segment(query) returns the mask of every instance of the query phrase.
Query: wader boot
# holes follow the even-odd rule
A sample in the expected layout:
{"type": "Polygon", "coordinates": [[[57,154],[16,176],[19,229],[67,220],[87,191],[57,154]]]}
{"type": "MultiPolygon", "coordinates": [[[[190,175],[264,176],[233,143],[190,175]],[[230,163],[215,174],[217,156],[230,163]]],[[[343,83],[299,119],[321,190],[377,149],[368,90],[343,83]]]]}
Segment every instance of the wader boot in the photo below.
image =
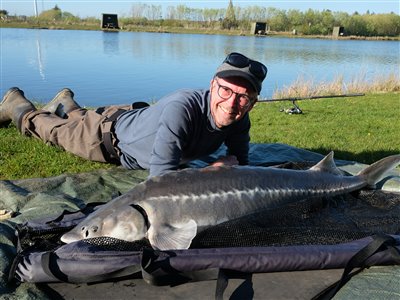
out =
{"type": "Polygon", "coordinates": [[[32,111],[36,110],[35,106],[28,100],[25,97],[23,91],[16,87],[13,87],[8,90],[4,96],[0,104],[0,127],[6,126],[12,121],[14,122],[18,130],[21,132],[21,126],[22,120],[25,114],[32,111]]]}
{"type": "Polygon", "coordinates": [[[49,103],[45,105],[42,109],[50,112],[55,114],[60,117],[66,119],[69,112],[81,108],[78,103],[75,102],[73,98],[74,97],[74,93],[69,89],[68,88],[64,88],[59,92],[57,94],[49,103]]]}

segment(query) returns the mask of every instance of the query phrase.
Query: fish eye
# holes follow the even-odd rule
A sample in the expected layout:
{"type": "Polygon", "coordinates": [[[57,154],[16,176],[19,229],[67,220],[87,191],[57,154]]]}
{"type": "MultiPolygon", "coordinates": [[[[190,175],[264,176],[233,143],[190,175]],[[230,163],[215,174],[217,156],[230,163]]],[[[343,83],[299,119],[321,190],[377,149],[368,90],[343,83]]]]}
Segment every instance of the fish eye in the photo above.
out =
{"type": "Polygon", "coordinates": [[[85,229],[85,227],[83,227],[82,226],[81,231],[84,231],[85,229]]]}
{"type": "Polygon", "coordinates": [[[97,232],[98,230],[98,226],[92,226],[91,229],[93,232],[97,232]]]}

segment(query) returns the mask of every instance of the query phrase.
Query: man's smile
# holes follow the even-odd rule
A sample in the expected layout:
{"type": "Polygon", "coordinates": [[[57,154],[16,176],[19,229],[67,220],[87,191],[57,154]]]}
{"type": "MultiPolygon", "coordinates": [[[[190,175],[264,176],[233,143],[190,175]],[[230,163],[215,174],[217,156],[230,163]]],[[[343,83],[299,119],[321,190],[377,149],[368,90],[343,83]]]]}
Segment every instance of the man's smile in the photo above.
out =
{"type": "Polygon", "coordinates": [[[223,107],[225,106],[219,105],[217,106],[225,113],[229,115],[236,115],[236,112],[228,108],[223,107]]]}

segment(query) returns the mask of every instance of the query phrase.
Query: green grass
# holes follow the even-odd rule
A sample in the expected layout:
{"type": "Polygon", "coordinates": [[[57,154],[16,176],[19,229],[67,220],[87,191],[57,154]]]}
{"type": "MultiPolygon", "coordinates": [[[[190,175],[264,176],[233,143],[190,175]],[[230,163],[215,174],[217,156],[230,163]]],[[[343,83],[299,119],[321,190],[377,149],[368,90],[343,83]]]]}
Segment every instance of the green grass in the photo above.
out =
{"type": "Polygon", "coordinates": [[[80,158],[72,154],[68,153],[57,147],[49,146],[37,139],[20,135],[14,125],[8,128],[0,128],[0,179],[16,179],[42,177],[47,177],[59,175],[65,173],[76,173],[89,171],[97,169],[111,167],[112,165],[88,161],[80,158]]]}
{"type": "MultiPolygon", "coordinates": [[[[400,93],[384,93],[382,94],[369,94],[363,97],[341,98],[332,98],[316,100],[297,101],[304,114],[290,115],[280,111],[281,108],[289,108],[293,105],[290,101],[284,102],[258,103],[251,113],[252,126],[251,133],[251,142],[256,143],[283,143],[325,154],[334,149],[336,158],[371,163],[388,155],[400,153],[400,93]]],[[[56,147],[46,145],[37,139],[21,136],[13,125],[7,128],[0,128],[0,179],[15,179],[56,176],[65,173],[76,173],[111,167],[113,165],[87,161],[66,152],[56,147]]]]}
{"type": "Polygon", "coordinates": [[[400,93],[385,93],[383,94],[370,94],[360,97],[339,98],[299,101],[297,102],[304,114],[290,115],[280,111],[280,108],[289,108],[293,106],[290,101],[286,102],[258,103],[251,113],[252,126],[251,137],[253,143],[283,143],[325,154],[332,150],[335,151],[335,158],[354,160],[365,163],[371,163],[388,155],[400,153],[400,124],[399,120],[400,110],[400,93]]]}

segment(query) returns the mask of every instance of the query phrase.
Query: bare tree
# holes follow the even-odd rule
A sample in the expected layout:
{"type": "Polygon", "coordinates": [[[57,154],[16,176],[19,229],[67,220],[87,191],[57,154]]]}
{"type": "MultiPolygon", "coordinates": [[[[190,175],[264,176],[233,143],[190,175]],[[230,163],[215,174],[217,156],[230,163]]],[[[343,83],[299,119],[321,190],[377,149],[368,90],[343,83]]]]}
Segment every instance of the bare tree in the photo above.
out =
{"type": "Polygon", "coordinates": [[[147,6],[147,18],[150,20],[157,20],[162,18],[162,6],[160,5],[152,5],[154,4],[147,6]]]}
{"type": "Polygon", "coordinates": [[[145,12],[147,8],[147,4],[139,3],[135,3],[134,5],[133,3],[131,10],[131,14],[132,18],[136,19],[140,19],[145,17],[145,12]]]}

